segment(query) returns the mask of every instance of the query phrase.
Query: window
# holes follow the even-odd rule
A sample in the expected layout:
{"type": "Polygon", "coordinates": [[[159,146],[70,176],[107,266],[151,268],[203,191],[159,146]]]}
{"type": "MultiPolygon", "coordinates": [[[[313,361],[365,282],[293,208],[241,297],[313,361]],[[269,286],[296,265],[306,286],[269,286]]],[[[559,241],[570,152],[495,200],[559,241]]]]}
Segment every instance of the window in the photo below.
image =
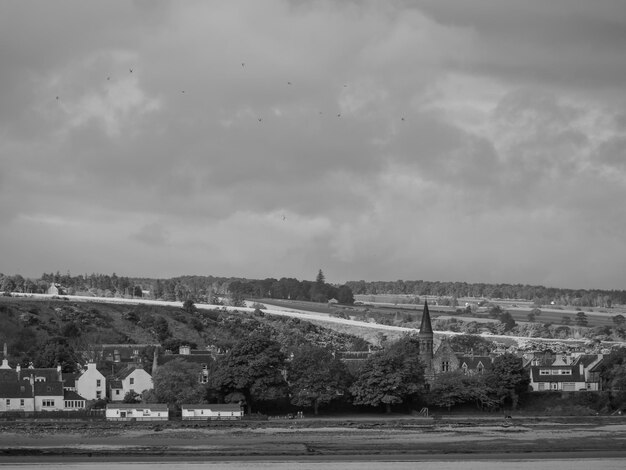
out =
{"type": "Polygon", "coordinates": [[[10,407],[10,403],[11,401],[10,399],[6,399],[6,406],[7,408],[10,407]]]}
{"type": "Polygon", "coordinates": [[[49,400],[51,399],[45,400],[46,399],[42,400],[42,407],[47,408],[54,407],[55,405],[54,400],[49,400]]]}
{"type": "Polygon", "coordinates": [[[99,399],[102,397],[102,393],[101,391],[97,391],[96,394],[96,398],[99,399]]]}
{"type": "Polygon", "coordinates": [[[130,385],[133,385],[134,383],[134,378],[131,377],[129,380],[130,385]]]}
{"type": "Polygon", "coordinates": [[[442,363],[441,368],[442,372],[446,372],[450,371],[450,365],[449,361],[442,361],[442,363]]]}
{"type": "Polygon", "coordinates": [[[98,379],[96,381],[96,386],[99,387],[101,386],[101,381],[102,380],[98,379]]]}
{"type": "Polygon", "coordinates": [[[552,372],[548,369],[540,369],[539,371],[539,375],[550,375],[551,373],[552,372]]]}
{"type": "Polygon", "coordinates": [[[116,395],[120,395],[120,390],[118,389],[116,389],[115,392],[116,395]]]}
{"type": "Polygon", "coordinates": [[[150,416],[150,410],[148,409],[144,409],[143,412],[143,416],[150,416]]]}
{"type": "Polygon", "coordinates": [[[20,407],[24,407],[25,405],[25,401],[24,399],[20,399],[20,407]]]}

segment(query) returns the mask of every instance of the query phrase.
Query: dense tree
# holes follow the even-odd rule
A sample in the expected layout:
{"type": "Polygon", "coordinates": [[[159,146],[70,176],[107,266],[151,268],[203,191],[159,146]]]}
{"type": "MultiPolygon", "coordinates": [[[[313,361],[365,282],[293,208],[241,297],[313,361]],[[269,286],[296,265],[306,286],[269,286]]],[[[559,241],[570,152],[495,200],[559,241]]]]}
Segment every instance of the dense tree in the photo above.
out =
{"type": "MultiPolygon", "coordinates": [[[[185,403],[206,403],[206,387],[199,382],[200,372],[198,364],[188,362],[181,358],[177,358],[157,368],[156,372],[153,373],[154,395],[158,402],[179,405],[185,403]]],[[[144,400],[149,400],[152,395],[148,395],[144,400]]]]}
{"type": "Polygon", "coordinates": [[[375,354],[367,359],[350,390],[353,396],[353,404],[367,405],[376,407],[384,405],[387,412],[391,412],[391,405],[403,403],[418,398],[424,389],[424,368],[419,359],[419,348],[416,338],[405,338],[386,350],[375,354]]]}
{"type": "Polygon", "coordinates": [[[586,315],[583,311],[579,311],[576,315],[576,325],[579,326],[583,326],[583,327],[588,325],[588,320],[586,315]]]}
{"type": "Polygon", "coordinates": [[[191,314],[195,313],[196,309],[196,307],[192,299],[188,299],[183,302],[182,309],[188,313],[192,313],[191,314]]]}
{"type": "Polygon", "coordinates": [[[63,372],[70,373],[76,372],[78,364],[81,361],[79,356],[74,349],[68,342],[66,338],[60,337],[52,337],[42,345],[34,348],[29,351],[29,355],[32,359],[35,367],[46,368],[56,367],[60,365],[63,372]]]}
{"type": "Polygon", "coordinates": [[[226,395],[237,393],[241,394],[244,398],[248,408],[248,413],[251,413],[253,403],[283,398],[287,395],[287,384],[283,375],[285,367],[285,356],[281,350],[280,344],[270,339],[268,333],[263,331],[256,331],[236,343],[226,355],[218,361],[216,371],[209,380],[212,387],[226,395]]]}
{"type": "Polygon", "coordinates": [[[312,407],[316,416],[319,406],[326,404],[343,395],[347,391],[350,381],[350,375],[343,362],[333,356],[328,350],[312,345],[303,345],[295,353],[289,366],[288,381],[291,394],[291,401],[295,406],[312,407]]]}
{"type": "Polygon", "coordinates": [[[468,403],[474,403],[479,409],[489,409],[493,407],[497,404],[493,397],[492,389],[486,384],[484,375],[466,375],[461,371],[455,371],[437,375],[429,393],[429,403],[435,406],[446,407],[449,409],[456,405],[468,403]]]}
{"type": "Polygon", "coordinates": [[[492,364],[492,368],[485,378],[493,391],[494,397],[498,402],[502,406],[510,405],[516,409],[520,395],[528,391],[528,385],[530,380],[527,372],[523,367],[521,358],[509,353],[495,357],[492,364]]]}
{"type": "Polygon", "coordinates": [[[493,342],[486,339],[478,335],[470,334],[463,334],[461,335],[455,335],[451,337],[450,342],[452,349],[456,352],[467,354],[488,354],[494,346],[493,342]]]}
{"type": "Polygon", "coordinates": [[[620,327],[626,322],[626,318],[623,315],[619,314],[612,317],[612,319],[613,323],[617,326],[620,327]]]}
{"type": "Polygon", "coordinates": [[[350,305],[354,304],[354,298],[352,290],[346,285],[339,286],[337,293],[337,299],[341,304],[350,305]]]}

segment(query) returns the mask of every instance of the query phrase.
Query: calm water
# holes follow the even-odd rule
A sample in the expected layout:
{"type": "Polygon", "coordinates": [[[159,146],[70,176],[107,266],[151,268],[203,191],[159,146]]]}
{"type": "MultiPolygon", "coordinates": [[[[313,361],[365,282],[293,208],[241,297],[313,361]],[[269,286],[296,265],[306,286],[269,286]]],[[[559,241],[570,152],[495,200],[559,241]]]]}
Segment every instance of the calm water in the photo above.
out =
{"type": "Polygon", "coordinates": [[[101,470],[112,468],[123,470],[163,470],[173,468],[187,470],[197,470],[201,469],[218,470],[222,469],[229,470],[245,469],[278,470],[375,470],[379,469],[400,470],[418,469],[423,470],[534,470],[540,469],[545,470],[623,470],[626,466],[626,459],[613,458],[605,459],[551,459],[529,460],[511,460],[497,461],[493,460],[449,461],[442,460],[434,461],[387,461],[383,460],[371,461],[318,461],[314,462],[291,460],[269,461],[197,462],[126,462],[52,463],[48,462],[3,464],[0,459],[0,470],[16,469],[89,470],[101,470]]]}

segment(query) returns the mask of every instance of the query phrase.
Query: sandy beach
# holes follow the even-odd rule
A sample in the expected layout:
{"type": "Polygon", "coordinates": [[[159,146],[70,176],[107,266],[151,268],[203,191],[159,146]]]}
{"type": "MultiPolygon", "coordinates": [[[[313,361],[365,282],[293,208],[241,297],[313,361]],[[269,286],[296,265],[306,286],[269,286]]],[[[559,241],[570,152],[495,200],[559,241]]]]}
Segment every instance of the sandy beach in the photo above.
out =
{"type": "Polygon", "coordinates": [[[131,423],[94,422],[0,423],[0,462],[38,457],[89,458],[209,458],[265,458],[296,457],[319,458],[350,456],[364,459],[388,456],[418,456],[436,459],[440,456],[478,456],[482,458],[530,455],[561,456],[565,455],[626,457],[626,420],[621,417],[575,418],[556,418],[484,419],[471,417],[432,420],[415,418],[393,419],[313,419],[255,422],[215,423],[197,422],[131,423]]]}

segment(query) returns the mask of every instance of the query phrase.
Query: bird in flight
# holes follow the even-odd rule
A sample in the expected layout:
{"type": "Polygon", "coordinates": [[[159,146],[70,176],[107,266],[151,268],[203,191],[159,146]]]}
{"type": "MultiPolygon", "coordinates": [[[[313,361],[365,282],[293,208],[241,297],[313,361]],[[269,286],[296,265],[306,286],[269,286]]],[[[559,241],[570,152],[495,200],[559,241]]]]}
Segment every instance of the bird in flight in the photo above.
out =
{"type": "Polygon", "coordinates": [[[131,67],[129,70],[130,73],[133,73],[133,69],[131,67]]]}
{"type": "Polygon", "coordinates": [[[106,78],[108,79],[106,80],[110,80],[110,76],[106,78]]]}
{"type": "Polygon", "coordinates": [[[243,67],[245,67],[245,62],[242,62],[241,65],[243,67]]]}
{"type": "Polygon", "coordinates": [[[403,121],[405,121],[405,118],[403,117],[400,119],[403,121]]]}
{"type": "Polygon", "coordinates": [[[56,100],[58,101],[59,100],[59,96],[56,96],[56,100]]]}
{"type": "Polygon", "coordinates": [[[338,118],[342,116],[341,115],[339,112],[337,115],[338,118]]]}
{"type": "Polygon", "coordinates": [[[288,81],[287,83],[288,85],[292,85],[292,82],[288,81]]]}
{"type": "Polygon", "coordinates": [[[286,220],[286,216],[284,214],[282,217],[283,222],[284,221],[286,220]]]}
{"type": "Polygon", "coordinates": [[[261,122],[262,122],[262,118],[258,118],[258,121],[261,122]]]}

